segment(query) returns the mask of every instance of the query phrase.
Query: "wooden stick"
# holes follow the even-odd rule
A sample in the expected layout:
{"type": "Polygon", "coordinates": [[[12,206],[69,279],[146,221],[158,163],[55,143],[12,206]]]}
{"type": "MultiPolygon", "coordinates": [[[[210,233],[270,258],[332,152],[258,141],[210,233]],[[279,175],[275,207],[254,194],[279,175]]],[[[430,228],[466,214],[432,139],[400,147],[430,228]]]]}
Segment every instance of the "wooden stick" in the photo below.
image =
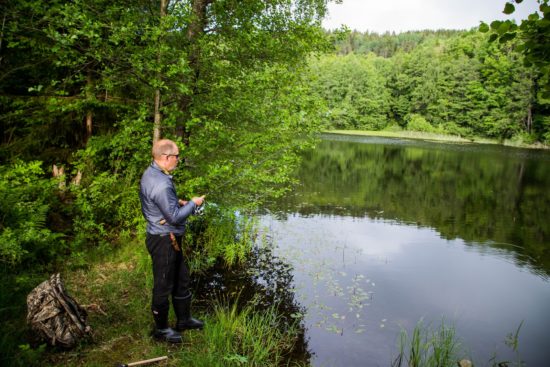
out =
{"type": "Polygon", "coordinates": [[[126,365],[129,367],[142,365],[151,363],[158,362],[163,360],[167,360],[169,358],[166,356],[161,356],[163,357],[159,357],[151,359],[145,360],[129,363],[126,365]]]}

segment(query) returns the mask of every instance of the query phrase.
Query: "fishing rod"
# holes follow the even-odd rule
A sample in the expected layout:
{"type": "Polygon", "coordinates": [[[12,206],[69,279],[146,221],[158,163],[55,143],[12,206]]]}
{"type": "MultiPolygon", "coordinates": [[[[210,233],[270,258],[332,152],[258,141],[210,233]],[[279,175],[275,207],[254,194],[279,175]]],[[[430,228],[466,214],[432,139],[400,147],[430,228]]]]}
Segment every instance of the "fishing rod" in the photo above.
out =
{"type": "MultiPolygon", "coordinates": [[[[207,192],[202,195],[202,197],[210,196],[214,193],[218,193],[222,189],[227,187],[231,184],[236,182],[252,170],[253,170],[260,166],[264,163],[273,158],[277,155],[282,153],[291,148],[287,147],[286,149],[275,152],[277,154],[272,154],[266,157],[259,162],[251,166],[244,169],[238,174],[227,180],[218,185],[217,184],[215,189],[208,190],[207,192]]],[[[206,201],[204,201],[201,205],[196,207],[193,213],[195,215],[202,215],[204,212],[206,201]]]]}
{"type": "Polygon", "coordinates": [[[277,151],[270,155],[269,155],[257,163],[249,167],[242,169],[240,173],[227,180],[226,180],[219,185],[217,185],[215,190],[211,190],[207,191],[204,195],[211,195],[218,192],[223,188],[227,187],[231,184],[237,181],[250,171],[255,169],[260,166],[264,163],[273,158],[277,155],[281,154],[287,151],[289,148],[287,147],[286,149],[277,151]]]}
{"type": "MultiPolygon", "coordinates": [[[[246,174],[260,166],[269,160],[274,158],[279,155],[281,155],[290,150],[296,147],[299,144],[293,144],[293,145],[285,147],[287,148],[277,150],[268,155],[258,162],[251,166],[246,168],[242,169],[240,173],[234,176],[227,180],[223,181],[220,185],[216,185],[216,188],[208,190],[205,194],[202,195],[203,197],[210,196],[214,193],[218,193],[221,189],[225,188],[234,183],[240,179],[246,174]]],[[[195,208],[194,215],[203,215],[206,201],[202,205],[195,208]]]]}

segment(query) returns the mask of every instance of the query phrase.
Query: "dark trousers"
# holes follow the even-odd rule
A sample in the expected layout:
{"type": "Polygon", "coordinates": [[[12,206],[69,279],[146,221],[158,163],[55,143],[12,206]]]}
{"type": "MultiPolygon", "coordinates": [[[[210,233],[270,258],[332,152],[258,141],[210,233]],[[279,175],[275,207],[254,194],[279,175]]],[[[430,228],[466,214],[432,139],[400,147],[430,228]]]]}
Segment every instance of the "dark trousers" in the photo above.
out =
{"type": "MultiPolygon", "coordinates": [[[[182,251],[176,251],[173,247],[169,235],[154,235],[147,233],[146,240],[146,244],[148,251],[152,258],[153,274],[154,281],[152,303],[152,310],[155,315],[168,315],[169,305],[169,296],[172,295],[173,299],[186,299],[191,296],[189,270],[187,265],[184,260],[182,251]]],[[[176,239],[181,250],[182,236],[176,236],[176,239]]]]}

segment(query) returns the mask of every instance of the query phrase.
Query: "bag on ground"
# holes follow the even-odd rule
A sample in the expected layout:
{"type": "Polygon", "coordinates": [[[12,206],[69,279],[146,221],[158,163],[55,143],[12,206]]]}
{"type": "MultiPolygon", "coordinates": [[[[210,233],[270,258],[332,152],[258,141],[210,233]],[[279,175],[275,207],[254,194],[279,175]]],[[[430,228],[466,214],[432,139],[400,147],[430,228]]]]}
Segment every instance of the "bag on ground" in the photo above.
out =
{"type": "Polygon", "coordinates": [[[85,310],[79,306],[77,302],[67,294],[59,273],[52,275],[49,280],[43,282],[30,292],[27,298],[27,304],[28,310],[27,317],[27,321],[36,337],[45,341],[49,344],[55,346],[60,346],[66,348],[72,348],[83,338],[91,334],[91,329],[87,322],[87,314],[85,310]]]}

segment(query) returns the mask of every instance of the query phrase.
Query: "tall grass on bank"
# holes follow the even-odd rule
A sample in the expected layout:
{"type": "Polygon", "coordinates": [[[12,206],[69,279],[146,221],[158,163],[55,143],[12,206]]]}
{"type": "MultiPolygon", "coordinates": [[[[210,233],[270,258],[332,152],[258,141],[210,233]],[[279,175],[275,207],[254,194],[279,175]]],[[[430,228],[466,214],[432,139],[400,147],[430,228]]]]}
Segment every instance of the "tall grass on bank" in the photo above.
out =
{"type": "Polygon", "coordinates": [[[392,363],[392,367],[400,367],[404,366],[413,367],[447,367],[456,366],[460,346],[458,339],[455,333],[454,327],[445,325],[443,321],[437,330],[432,330],[428,327],[424,326],[422,320],[417,323],[410,336],[405,330],[401,330],[399,342],[399,354],[392,363]]]}
{"type": "Polygon", "coordinates": [[[207,321],[206,326],[203,332],[204,342],[191,349],[181,352],[177,357],[182,365],[201,367],[232,366],[277,366],[286,365],[289,360],[284,356],[291,352],[297,337],[297,324],[287,326],[277,314],[275,305],[264,311],[257,311],[250,304],[239,311],[237,303],[227,304],[217,301],[213,313],[207,321]]]}

